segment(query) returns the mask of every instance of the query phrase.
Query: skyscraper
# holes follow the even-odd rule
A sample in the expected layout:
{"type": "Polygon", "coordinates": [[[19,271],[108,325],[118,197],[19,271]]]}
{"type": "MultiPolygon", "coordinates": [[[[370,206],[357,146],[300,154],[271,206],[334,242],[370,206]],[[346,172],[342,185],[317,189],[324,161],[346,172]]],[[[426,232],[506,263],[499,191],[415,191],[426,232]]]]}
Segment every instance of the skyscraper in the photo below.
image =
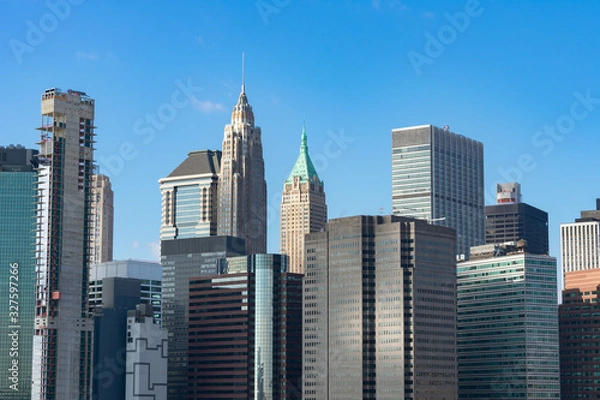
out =
{"type": "Polygon", "coordinates": [[[189,381],[188,399],[254,399],[258,400],[301,399],[302,343],[302,275],[288,272],[287,256],[275,254],[256,254],[242,257],[231,257],[221,260],[219,274],[194,277],[190,279],[189,356],[188,361],[189,381]]]}
{"type": "Polygon", "coordinates": [[[395,216],[357,216],[330,220],[323,232],[311,233],[306,236],[306,271],[303,281],[303,400],[346,399],[457,399],[456,331],[456,291],[455,232],[450,228],[432,225],[422,220],[395,216]]]}
{"type": "Polygon", "coordinates": [[[245,240],[247,254],[253,254],[266,253],[267,229],[267,195],[261,137],[261,128],[254,125],[254,115],[245,93],[245,87],[243,83],[241,92],[232,114],[231,123],[225,126],[218,188],[219,194],[218,224],[217,229],[218,235],[225,235],[239,237],[245,240]]]}
{"type": "Polygon", "coordinates": [[[317,232],[325,227],[327,220],[327,209],[323,183],[320,179],[308,153],[307,137],[305,127],[303,126],[299,156],[290,174],[284,183],[282,198],[280,221],[280,241],[281,253],[289,255],[290,272],[304,274],[304,235],[311,232],[317,232]]]}
{"type": "Polygon", "coordinates": [[[168,400],[187,400],[188,390],[188,332],[189,292],[189,279],[193,277],[218,274],[219,260],[224,257],[240,256],[245,254],[245,244],[243,239],[229,236],[209,236],[166,240],[161,240],[161,263],[163,267],[162,289],[163,315],[162,326],[168,330],[168,400]]]}
{"type": "Polygon", "coordinates": [[[569,223],[561,224],[561,251],[563,275],[563,285],[566,280],[565,275],[569,272],[600,268],[600,201],[597,201],[597,205],[596,210],[582,211],[581,216],[573,223],[569,223]]]}
{"type": "Polygon", "coordinates": [[[36,298],[35,293],[36,282],[35,267],[35,260],[32,256],[35,249],[36,207],[35,201],[37,174],[37,150],[27,149],[22,146],[0,146],[0,283],[0,350],[0,370],[2,374],[0,381],[0,399],[31,400],[32,348],[36,298]]]}
{"type": "Polygon", "coordinates": [[[114,210],[114,196],[108,176],[100,174],[94,174],[92,177],[91,192],[92,190],[92,199],[91,208],[93,233],[91,236],[91,248],[92,254],[91,259],[91,263],[100,263],[112,261],[113,255],[114,210]]]}
{"type": "Polygon", "coordinates": [[[162,211],[161,240],[167,240],[211,236],[216,236],[217,229],[218,192],[217,188],[221,157],[221,151],[203,150],[189,152],[187,158],[165,178],[159,180],[162,199],[162,211]]]}
{"type": "Polygon", "coordinates": [[[560,380],[558,348],[557,288],[556,259],[552,257],[526,253],[515,246],[488,244],[472,248],[470,261],[459,263],[457,269],[457,331],[459,399],[512,399],[516,398],[537,399],[560,399],[560,380]]]}
{"type": "Polygon", "coordinates": [[[527,252],[534,254],[549,254],[548,229],[548,216],[546,212],[521,201],[521,195],[520,184],[516,183],[497,184],[497,204],[485,206],[485,221],[486,243],[491,244],[527,240],[527,252]]]}
{"type": "Polygon", "coordinates": [[[37,296],[34,345],[34,363],[32,375],[32,398],[45,400],[58,399],[87,399],[90,394],[93,325],[88,312],[88,288],[92,218],[91,213],[91,182],[94,166],[94,101],[83,92],[71,90],[65,92],[53,88],[45,91],[42,96],[41,112],[42,116],[39,161],[41,167],[38,184],[38,222],[36,243],[37,281],[37,296]]]}
{"type": "Polygon", "coordinates": [[[482,143],[450,131],[448,127],[440,128],[430,125],[393,129],[392,134],[392,209],[394,215],[411,216],[454,228],[457,235],[457,254],[468,257],[470,247],[485,243],[484,218],[484,182],[483,147],[482,143]]]}

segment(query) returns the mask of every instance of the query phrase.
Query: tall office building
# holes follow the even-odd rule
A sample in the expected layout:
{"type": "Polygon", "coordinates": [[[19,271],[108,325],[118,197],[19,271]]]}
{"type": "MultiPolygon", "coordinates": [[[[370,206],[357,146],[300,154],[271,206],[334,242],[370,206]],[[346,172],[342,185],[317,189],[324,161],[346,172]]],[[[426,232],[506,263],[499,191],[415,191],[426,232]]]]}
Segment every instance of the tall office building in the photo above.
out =
{"type": "Polygon", "coordinates": [[[548,214],[544,211],[525,203],[521,203],[521,186],[517,183],[497,184],[497,204],[485,206],[485,223],[486,243],[491,244],[527,240],[527,252],[534,254],[549,254],[548,227],[548,214]]]}
{"type": "Polygon", "coordinates": [[[29,400],[31,397],[32,346],[35,312],[35,289],[36,285],[35,260],[32,256],[35,249],[36,207],[35,201],[37,174],[37,150],[26,149],[22,146],[0,146],[0,282],[0,340],[0,370],[2,374],[0,381],[0,399],[29,400]]]}
{"type": "Polygon", "coordinates": [[[327,209],[323,183],[320,179],[308,153],[307,137],[305,127],[303,127],[301,141],[300,154],[290,174],[285,182],[282,197],[280,220],[280,241],[281,253],[289,255],[290,272],[304,274],[304,235],[311,232],[317,232],[324,228],[327,221],[327,209]]]}
{"type": "Polygon", "coordinates": [[[287,256],[274,254],[257,254],[248,256],[226,258],[221,261],[219,274],[190,278],[189,351],[189,399],[248,399],[265,400],[301,398],[302,342],[302,274],[288,273],[287,256]]]}
{"type": "Polygon", "coordinates": [[[185,160],[165,178],[159,180],[162,199],[162,207],[161,240],[210,236],[215,236],[217,232],[218,186],[218,176],[220,169],[221,151],[203,150],[190,152],[185,160]]]}
{"type": "Polygon", "coordinates": [[[188,354],[188,323],[189,297],[189,279],[193,277],[218,274],[219,258],[245,255],[245,244],[243,239],[229,236],[210,236],[206,237],[183,238],[170,240],[161,240],[161,263],[163,267],[162,289],[163,313],[162,326],[168,330],[168,400],[187,400],[188,386],[187,364],[188,354]]]}
{"type": "Polygon", "coordinates": [[[94,166],[94,101],[83,92],[71,90],[64,92],[57,89],[48,89],[43,93],[41,107],[42,120],[40,128],[41,136],[39,157],[40,169],[38,184],[38,225],[36,234],[37,294],[32,381],[32,399],[84,399],[89,397],[91,391],[92,335],[93,325],[88,312],[88,286],[92,231],[91,204],[91,182],[94,166]]]}
{"type": "Polygon", "coordinates": [[[556,259],[548,256],[525,253],[523,249],[515,246],[490,244],[472,247],[470,261],[459,263],[457,269],[457,332],[459,399],[513,399],[517,398],[540,399],[560,399],[560,378],[558,348],[557,289],[556,259]]]}
{"type": "Polygon", "coordinates": [[[566,272],[565,277],[565,287],[562,293],[562,302],[559,306],[559,316],[561,392],[561,399],[566,399],[596,398],[600,390],[600,381],[597,376],[600,369],[600,342],[597,337],[600,330],[600,268],[585,270],[566,272]]]}
{"type": "Polygon", "coordinates": [[[485,244],[484,217],[484,180],[483,147],[482,143],[450,131],[448,127],[440,128],[430,125],[423,125],[392,130],[392,209],[394,215],[408,216],[428,220],[436,224],[455,228],[457,235],[457,254],[468,257],[470,246],[485,244]]]}
{"type": "Polygon", "coordinates": [[[561,224],[561,251],[563,275],[563,286],[566,279],[565,275],[570,272],[600,268],[600,199],[598,199],[596,210],[582,211],[581,216],[573,223],[569,223],[561,224]]]}
{"type": "Polygon", "coordinates": [[[112,261],[113,257],[114,208],[114,196],[108,176],[100,174],[93,174],[91,188],[92,194],[91,210],[92,216],[92,225],[93,233],[90,238],[91,240],[91,263],[100,263],[112,261]]]}
{"type": "Polygon", "coordinates": [[[90,292],[89,297],[90,311],[92,312],[96,309],[101,308],[104,301],[103,293],[104,289],[103,281],[108,278],[119,278],[136,280],[140,282],[140,295],[135,302],[134,306],[138,304],[151,304],[153,311],[153,316],[159,325],[162,321],[162,266],[160,263],[127,259],[129,260],[115,260],[108,262],[97,264],[91,264],[90,268],[89,289],[90,292]]]}
{"type": "Polygon", "coordinates": [[[232,113],[231,123],[225,126],[218,189],[219,193],[218,224],[217,229],[218,235],[225,235],[239,237],[245,240],[247,254],[253,254],[266,253],[267,231],[267,195],[261,137],[261,128],[254,125],[254,115],[245,93],[245,87],[243,83],[241,93],[232,113]]]}
{"type": "Polygon", "coordinates": [[[303,400],[346,399],[457,399],[456,328],[456,245],[455,232],[450,228],[432,225],[425,221],[396,216],[358,216],[330,220],[324,232],[311,233],[306,236],[306,271],[303,281],[303,400]]]}

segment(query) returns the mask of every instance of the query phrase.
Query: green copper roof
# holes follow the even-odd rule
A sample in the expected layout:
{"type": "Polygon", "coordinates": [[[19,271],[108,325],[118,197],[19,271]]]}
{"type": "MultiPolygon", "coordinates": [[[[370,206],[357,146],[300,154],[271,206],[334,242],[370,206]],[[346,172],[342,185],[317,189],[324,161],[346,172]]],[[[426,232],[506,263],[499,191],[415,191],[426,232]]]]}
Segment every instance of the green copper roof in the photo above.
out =
{"type": "Polygon", "coordinates": [[[291,172],[286,181],[286,183],[292,183],[295,176],[299,176],[301,182],[312,180],[314,176],[320,184],[321,182],[318,177],[318,175],[308,153],[307,138],[305,126],[303,125],[301,140],[300,153],[298,158],[291,172]]]}

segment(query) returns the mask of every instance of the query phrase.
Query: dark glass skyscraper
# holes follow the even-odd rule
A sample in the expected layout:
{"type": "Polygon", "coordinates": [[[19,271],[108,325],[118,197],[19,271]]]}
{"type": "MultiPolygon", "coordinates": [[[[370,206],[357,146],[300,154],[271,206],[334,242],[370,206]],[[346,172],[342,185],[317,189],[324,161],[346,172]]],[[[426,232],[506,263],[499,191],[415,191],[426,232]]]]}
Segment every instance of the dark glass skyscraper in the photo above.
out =
{"type": "Polygon", "coordinates": [[[548,227],[548,214],[544,211],[520,201],[520,186],[518,183],[498,185],[498,203],[493,205],[489,205],[485,207],[485,221],[486,243],[491,244],[510,242],[515,242],[519,240],[527,240],[527,252],[534,254],[549,254],[548,227]],[[515,193],[515,196],[507,196],[507,193],[515,193]],[[512,187],[515,191],[506,191],[512,187]]]}
{"type": "Polygon", "coordinates": [[[306,271],[303,283],[303,400],[337,399],[375,399],[379,400],[418,399],[456,400],[457,386],[456,341],[456,291],[455,232],[450,228],[432,225],[422,220],[396,216],[358,216],[330,220],[324,232],[307,234],[305,241],[306,271]]]}
{"type": "Polygon", "coordinates": [[[37,174],[35,157],[37,150],[26,149],[21,146],[0,147],[0,283],[0,374],[0,399],[31,400],[32,347],[35,312],[35,260],[32,255],[35,248],[36,206],[35,202],[37,174]]]}
{"type": "Polygon", "coordinates": [[[288,273],[288,256],[271,254],[258,254],[249,256],[222,259],[219,274],[190,278],[189,356],[188,366],[189,376],[189,399],[248,399],[263,400],[286,399],[301,399],[302,329],[302,275],[288,273]]]}

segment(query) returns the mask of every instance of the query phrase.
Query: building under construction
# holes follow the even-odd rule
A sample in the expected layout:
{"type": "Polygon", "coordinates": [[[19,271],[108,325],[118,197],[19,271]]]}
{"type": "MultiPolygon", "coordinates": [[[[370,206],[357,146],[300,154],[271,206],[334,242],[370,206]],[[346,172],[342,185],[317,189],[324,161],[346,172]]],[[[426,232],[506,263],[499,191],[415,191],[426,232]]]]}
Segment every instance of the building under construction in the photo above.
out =
{"type": "Polygon", "coordinates": [[[90,384],[93,324],[88,313],[88,290],[90,250],[90,236],[92,229],[90,184],[93,172],[94,116],[94,101],[83,92],[71,90],[65,92],[53,88],[43,92],[41,105],[42,123],[38,129],[41,133],[39,164],[36,249],[37,278],[35,332],[33,350],[32,399],[52,400],[57,399],[88,399],[90,392],[90,384]]]}

